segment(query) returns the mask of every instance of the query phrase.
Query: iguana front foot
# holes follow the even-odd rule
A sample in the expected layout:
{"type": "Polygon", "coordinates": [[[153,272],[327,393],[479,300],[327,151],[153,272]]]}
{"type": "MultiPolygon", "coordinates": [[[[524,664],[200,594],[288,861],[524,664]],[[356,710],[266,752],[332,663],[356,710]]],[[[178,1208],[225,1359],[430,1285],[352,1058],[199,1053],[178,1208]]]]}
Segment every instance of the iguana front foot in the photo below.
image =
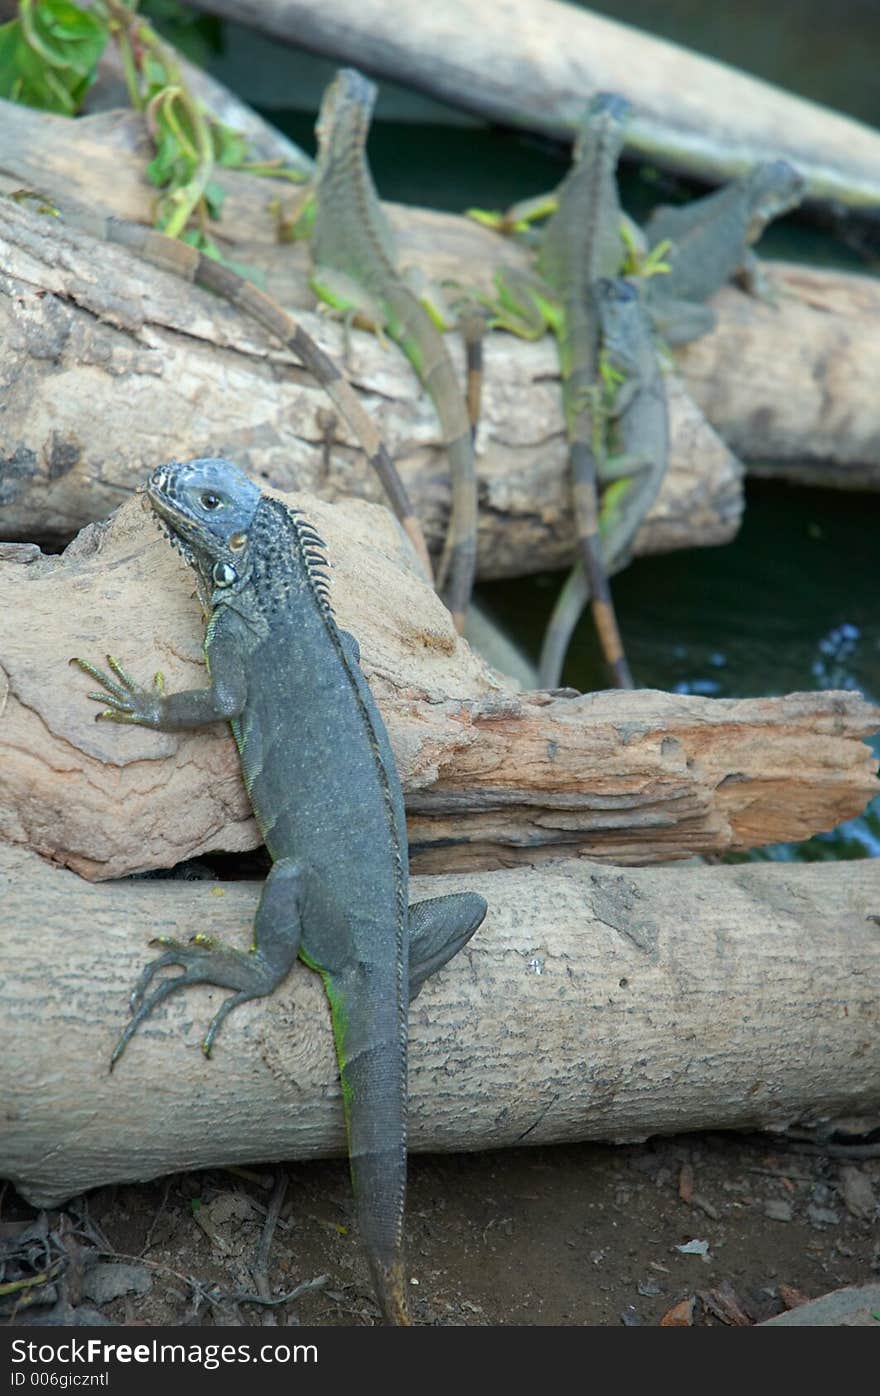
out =
{"type": "Polygon", "coordinates": [[[148,690],[139,685],[115,658],[108,654],[105,659],[117,680],[82,658],[74,657],[70,661],[103,686],[105,692],[91,692],[87,694],[89,699],[108,706],[94,716],[96,721],[105,720],[157,727],[161,720],[162,702],[165,693],[164,676],[160,671],[155,674],[153,691],[148,690]]]}

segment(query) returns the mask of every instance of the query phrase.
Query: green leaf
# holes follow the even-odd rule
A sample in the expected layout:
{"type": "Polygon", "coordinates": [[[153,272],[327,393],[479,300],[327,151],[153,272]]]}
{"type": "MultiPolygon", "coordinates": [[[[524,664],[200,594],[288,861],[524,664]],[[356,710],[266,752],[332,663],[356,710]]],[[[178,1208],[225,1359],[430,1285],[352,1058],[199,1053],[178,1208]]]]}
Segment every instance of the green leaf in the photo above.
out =
{"type": "Polygon", "coordinates": [[[211,121],[211,128],[216,160],[220,164],[226,167],[236,167],[241,165],[246,159],[248,152],[248,144],[246,138],[238,132],[218,121],[211,121]]]}
{"type": "Polygon", "coordinates": [[[35,5],[29,0],[20,0],[21,22],[31,44],[44,58],[46,62],[58,68],[70,68],[82,78],[93,74],[108,38],[107,26],[94,14],[81,9],[70,0],[38,0],[35,5]]]}
{"type": "Polygon", "coordinates": [[[203,196],[210,218],[214,220],[219,220],[223,204],[226,197],[226,191],[215,181],[211,180],[205,185],[203,196]]]}
{"type": "Polygon", "coordinates": [[[77,110],[96,74],[97,65],[108,38],[107,26],[90,12],[82,11],[68,0],[21,0],[20,18],[0,27],[0,97],[52,112],[69,115],[77,110]]]}

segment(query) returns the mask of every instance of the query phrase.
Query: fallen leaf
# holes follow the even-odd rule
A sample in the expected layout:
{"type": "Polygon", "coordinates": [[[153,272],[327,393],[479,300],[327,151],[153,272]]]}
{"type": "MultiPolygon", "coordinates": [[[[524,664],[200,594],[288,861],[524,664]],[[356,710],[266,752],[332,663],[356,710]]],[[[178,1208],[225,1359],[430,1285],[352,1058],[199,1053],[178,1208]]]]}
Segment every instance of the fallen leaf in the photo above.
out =
{"type": "Polygon", "coordinates": [[[695,1239],[683,1244],[676,1245],[675,1249],[682,1254],[706,1256],[709,1250],[709,1241],[695,1239]]]}
{"type": "Polygon", "coordinates": [[[689,1296],[667,1311],[660,1320],[660,1326],[692,1326],[695,1302],[695,1296],[689,1296]]]}
{"type": "Polygon", "coordinates": [[[777,1292],[779,1297],[787,1310],[793,1309],[804,1303],[808,1302],[809,1297],[795,1287],[781,1282],[777,1287],[777,1292]]]}
{"type": "Polygon", "coordinates": [[[869,1178],[861,1169],[852,1165],[843,1165],[839,1171],[840,1191],[845,1205],[850,1214],[863,1221],[873,1221],[877,1212],[877,1201],[869,1178]]]}
{"type": "Polygon", "coordinates": [[[771,1198],[764,1203],[764,1214],[771,1220],[782,1222],[791,1222],[793,1215],[792,1204],[783,1199],[771,1198]]]}
{"type": "Polygon", "coordinates": [[[730,1326],[752,1326],[752,1321],[743,1309],[738,1298],[729,1281],[722,1281],[717,1287],[700,1295],[704,1303],[721,1321],[730,1326]]]}

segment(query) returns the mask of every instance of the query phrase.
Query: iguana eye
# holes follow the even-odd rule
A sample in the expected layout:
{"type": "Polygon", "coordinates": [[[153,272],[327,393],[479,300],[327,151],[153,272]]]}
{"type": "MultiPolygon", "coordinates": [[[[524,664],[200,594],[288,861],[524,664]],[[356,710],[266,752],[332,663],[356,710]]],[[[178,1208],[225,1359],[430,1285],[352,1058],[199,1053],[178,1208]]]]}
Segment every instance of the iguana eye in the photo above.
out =
{"type": "Polygon", "coordinates": [[[219,496],[210,492],[206,492],[201,495],[201,504],[206,510],[213,511],[220,507],[222,502],[219,496]]]}
{"type": "Polygon", "coordinates": [[[214,566],[212,574],[215,584],[219,587],[225,587],[230,586],[238,580],[238,574],[233,566],[224,561],[218,561],[214,566]]]}

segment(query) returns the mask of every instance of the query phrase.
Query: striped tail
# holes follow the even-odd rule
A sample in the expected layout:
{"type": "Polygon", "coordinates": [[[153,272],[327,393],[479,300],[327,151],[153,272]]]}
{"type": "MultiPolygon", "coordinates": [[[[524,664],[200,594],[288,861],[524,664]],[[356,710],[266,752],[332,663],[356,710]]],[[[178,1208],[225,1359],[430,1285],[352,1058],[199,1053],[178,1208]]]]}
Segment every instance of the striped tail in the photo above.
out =
{"type": "Polygon", "coordinates": [[[477,545],[478,499],[472,426],[461,387],[445,346],[437,333],[437,356],[433,362],[424,361],[421,377],[431,398],[441,425],[451,476],[451,513],[442,555],[437,568],[437,584],[445,604],[451,612],[457,633],[462,633],[475,578],[477,545]]]}

